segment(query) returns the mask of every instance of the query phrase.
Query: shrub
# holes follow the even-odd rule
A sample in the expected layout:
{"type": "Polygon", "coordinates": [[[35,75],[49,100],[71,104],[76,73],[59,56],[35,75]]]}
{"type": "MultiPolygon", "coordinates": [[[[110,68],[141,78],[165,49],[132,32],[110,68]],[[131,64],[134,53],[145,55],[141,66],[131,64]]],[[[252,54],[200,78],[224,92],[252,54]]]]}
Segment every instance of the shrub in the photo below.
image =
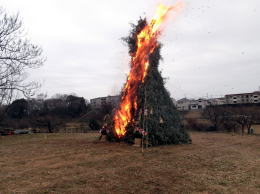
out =
{"type": "Polygon", "coordinates": [[[200,122],[196,119],[192,118],[188,118],[190,119],[187,119],[187,128],[192,129],[190,130],[203,131],[216,131],[216,128],[208,123],[200,122]]]}
{"type": "Polygon", "coordinates": [[[98,122],[96,121],[98,120],[91,119],[89,123],[89,127],[93,130],[99,130],[100,128],[100,126],[98,122]]]}

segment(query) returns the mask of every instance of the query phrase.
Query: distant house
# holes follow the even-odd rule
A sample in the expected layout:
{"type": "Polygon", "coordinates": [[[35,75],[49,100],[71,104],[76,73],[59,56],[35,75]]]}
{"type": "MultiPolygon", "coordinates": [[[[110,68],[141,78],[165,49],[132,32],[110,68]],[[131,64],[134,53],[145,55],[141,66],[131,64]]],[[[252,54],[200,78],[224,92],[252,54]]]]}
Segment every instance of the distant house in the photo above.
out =
{"type": "Polygon", "coordinates": [[[177,101],[177,109],[182,111],[186,111],[189,110],[190,100],[186,98],[183,98],[177,101]]]}
{"type": "Polygon", "coordinates": [[[206,99],[201,98],[197,99],[198,100],[192,99],[183,98],[177,101],[177,109],[182,111],[195,110],[200,109],[204,109],[208,104],[208,100],[206,99]]]}
{"type": "Polygon", "coordinates": [[[207,106],[208,106],[209,103],[208,100],[203,98],[200,98],[197,100],[196,101],[198,105],[198,109],[203,109],[207,106]]]}
{"type": "Polygon", "coordinates": [[[229,94],[221,98],[215,98],[207,99],[201,98],[194,100],[196,99],[191,99],[183,98],[177,101],[176,102],[176,106],[178,110],[185,111],[192,110],[203,109],[207,106],[213,105],[214,106],[228,104],[226,105],[235,104],[253,104],[260,103],[260,91],[254,91],[256,92],[249,93],[229,94]]]}
{"type": "Polygon", "coordinates": [[[208,105],[222,105],[227,104],[227,101],[225,97],[221,97],[223,98],[213,98],[208,100],[208,105]]]}
{"type": "Polygon", "coordinates": [[[109,105],[107,104],[114,106],[112,107],[116,107],[118,104],[120,100],[120,96],[116,95],[118,96],[113,96],[101,97],[95,98],[90,100],[90,105],[94,108],[100,108],[104,105],[109,105]]]}
{"type": "Polygon", "coordinates": [[[256,92],[249,93],[245,93],[233,94],[225,95],[226,100],[227,104],[241,104],[256,103],[260,103],[260,91],[254,91],[256,92]]]}

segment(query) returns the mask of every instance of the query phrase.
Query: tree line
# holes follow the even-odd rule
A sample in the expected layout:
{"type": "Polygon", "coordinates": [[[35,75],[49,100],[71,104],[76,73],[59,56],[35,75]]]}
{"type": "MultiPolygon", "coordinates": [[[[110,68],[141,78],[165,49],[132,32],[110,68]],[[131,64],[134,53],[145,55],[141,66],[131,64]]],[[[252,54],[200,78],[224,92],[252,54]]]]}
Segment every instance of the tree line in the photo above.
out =
{"type": "Polygon", "coordinates": [[[110,114],[113,108],[111,104],[105,104],[99,108],[92,108],[89,102],[85,98],[76,96],[75,94],[64,95],[58,94],[50,98],[43,98],[43,95],[39,95],[37,98],[23,99],[25,98],[14,100],[11,104],[0,107],[0,127],[21,128],[43,128],[48,129],[48,132],[53,132],[64,126],[68,122],[73,122],[84,123],[89,125],[90,129],[95,130],[99,129],[103,119],[106,114],[110,114]]]}
{"type": "Polygon", "coordinates": [[[253,124],[260,124],[260,104],[235,104],[233,105],[217,105],[207,106],[202,112],[201,118],[199,119],[190,118],[186,119],[188,127],[195,130],[204,131],[222,131],[237,132],[241,132],[242,135],[246,133],[250,134],[252,133],[251,129],[253,124]]]}

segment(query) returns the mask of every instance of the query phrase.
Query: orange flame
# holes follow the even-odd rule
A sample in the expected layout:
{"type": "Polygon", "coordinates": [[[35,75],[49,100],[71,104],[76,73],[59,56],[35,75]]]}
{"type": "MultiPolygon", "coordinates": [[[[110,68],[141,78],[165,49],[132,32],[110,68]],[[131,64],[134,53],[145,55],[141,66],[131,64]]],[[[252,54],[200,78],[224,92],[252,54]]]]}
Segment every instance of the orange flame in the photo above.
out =
{"type": "Polygon", "coordinates": [[[141,32],[137,36],[137,48],[136,52],[132,55],[131,62],[131,69],[129,74],[125,85],[123,91],[123,95],[121,99],[120,105],[114,116],[114,129],[118,138],[122,138],[126,133],[126,127],[130,122],[135,121],[133,117],[132,112],[137,110],[137,96],[136,94],[138,86],[140,83],[144,82],[149,66],[149,55],[153,53],[154,49],[158,46],[157,39],[160,34],[162,25],[166,18],[169,11],[179,9],[182,3],[178,3],[174,6],[165,6],[161,4],[157,8],[156,13],[149,24],[145,26],[141,32]]]}

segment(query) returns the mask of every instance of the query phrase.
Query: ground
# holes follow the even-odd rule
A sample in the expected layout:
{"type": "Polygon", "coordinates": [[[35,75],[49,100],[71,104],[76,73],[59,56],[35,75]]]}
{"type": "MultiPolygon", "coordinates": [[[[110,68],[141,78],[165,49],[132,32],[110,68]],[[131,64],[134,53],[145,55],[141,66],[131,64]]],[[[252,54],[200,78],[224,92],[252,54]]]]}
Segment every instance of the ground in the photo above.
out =
{"type": "Polygon", "coordinates": [[[122,193],[251,193],[260,193],[260,136],[244,136],[221,133],[204,133],[192,132],[193,145],[179,145],[163,146],[150,148],[142,153],[140,148],[129,146],[122,143],[96,142],[98,133],[50,134],[41,134],[0,137],[0,193],[122,193]]]}
{"type": "Polygon", "coordinates": [[[254,133],[258,135],[260,135],[260,125],[259,124],[257,125],[252,125],[251,129],[252,127],[254,129],[254,133]]]}

